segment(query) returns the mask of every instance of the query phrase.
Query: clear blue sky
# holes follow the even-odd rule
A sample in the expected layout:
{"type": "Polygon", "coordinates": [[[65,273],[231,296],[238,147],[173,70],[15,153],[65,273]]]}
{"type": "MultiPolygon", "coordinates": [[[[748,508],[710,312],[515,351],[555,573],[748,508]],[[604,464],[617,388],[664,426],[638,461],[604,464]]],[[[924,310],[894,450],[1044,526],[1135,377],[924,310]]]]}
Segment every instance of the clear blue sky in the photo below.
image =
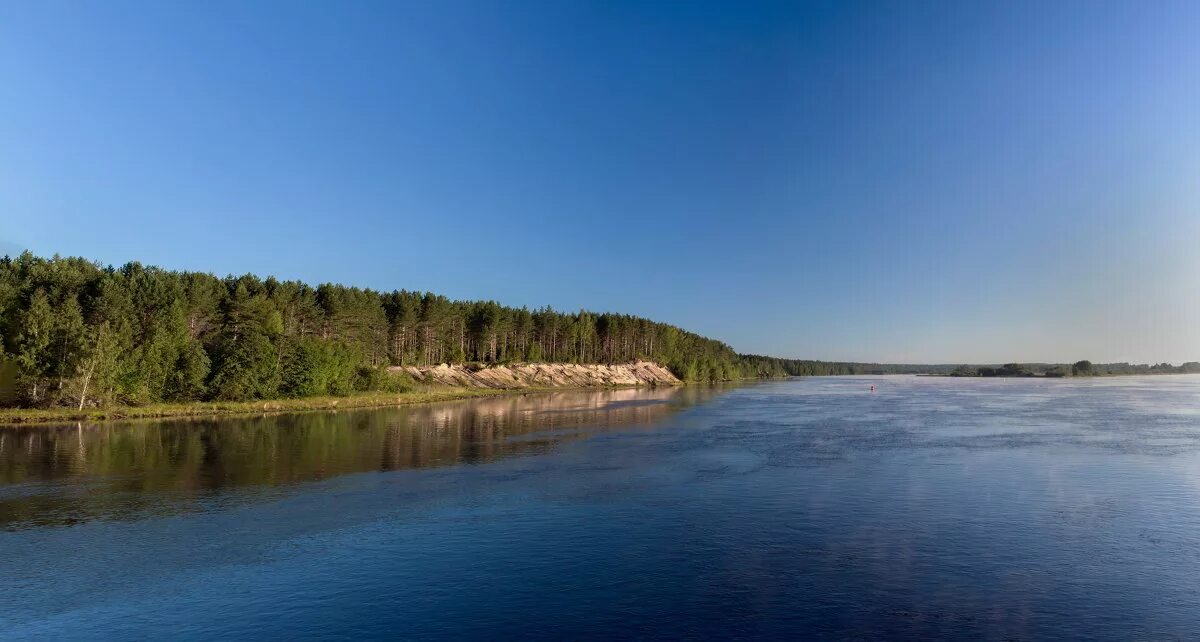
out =
{"type": "Polygon", "coordinates": [[[80,255],[115,265],[134,259],[167,267],[440,292],[455,298],[492,298],[508,304],[636,313],[725,340],[741,351],[814,358],[919,362],[1200,359],[1200,2],[584,3],[586,2],[0,2],[0,252],[80,255]]]}

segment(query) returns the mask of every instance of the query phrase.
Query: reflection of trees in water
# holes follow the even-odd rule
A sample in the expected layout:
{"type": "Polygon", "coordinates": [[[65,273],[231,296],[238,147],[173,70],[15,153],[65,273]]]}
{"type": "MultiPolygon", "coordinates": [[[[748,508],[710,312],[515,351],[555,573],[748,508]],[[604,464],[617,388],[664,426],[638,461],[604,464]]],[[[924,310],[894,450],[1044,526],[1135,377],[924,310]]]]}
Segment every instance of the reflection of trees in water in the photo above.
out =
{"type": "Polygon", "coordinates": [[[691,387],[543,393],[388,409],[310,413],[241,418],[0,429],[0,484],[21,484],[0,490],[0,526],[24,523],[61,523],[149,510],[175,510],[220,488],[271,486],[365,471],[420,468],[461,463],[481,463],[507,456],[543,452],[558,443],[616,427],[652,424],[679,408],[711,397],[715,390],[691,387]]]}

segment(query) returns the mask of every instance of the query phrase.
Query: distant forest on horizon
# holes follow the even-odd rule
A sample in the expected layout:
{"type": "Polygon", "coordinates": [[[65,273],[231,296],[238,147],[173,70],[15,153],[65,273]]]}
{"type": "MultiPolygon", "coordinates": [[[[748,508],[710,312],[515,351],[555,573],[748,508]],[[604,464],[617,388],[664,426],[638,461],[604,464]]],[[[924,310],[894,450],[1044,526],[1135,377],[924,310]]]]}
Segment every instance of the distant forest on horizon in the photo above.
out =
{"type": "MultiPolygon", "coordinates": [[[[986,367],[831,362],[739,354],[725,343],[664,323],[625,314],[516,308],[489,301],[456,301],[435,293],[398,290],[386,292],[328,283],[317,286],[250,275],[218,277],[209,273],[167,270],[131,262],[117,268],[75,257],[42,258],[28,252],[0,260],[0,347],[16,393],[7,403],[32,407],[134,405],[173,401],[266,399],[348,394],[357,391],[402,389],[412,382],[386,371],[388,366],[451,363],[498,364],[516,362],[617,363],[643,359],[662,363],[684,381],[711,381],[788,376],[863,374],[948,374],[988,376],[986,367]]],[[[1175,366],[1100,365],[1087,374],[1159,373],[1175,366]]],[[[1063,364],[1032,364],[1020,374],[1047,373],[1063,364]]],[[[1200,372],[1194,361],[1176,370],[1200,372]]]]}

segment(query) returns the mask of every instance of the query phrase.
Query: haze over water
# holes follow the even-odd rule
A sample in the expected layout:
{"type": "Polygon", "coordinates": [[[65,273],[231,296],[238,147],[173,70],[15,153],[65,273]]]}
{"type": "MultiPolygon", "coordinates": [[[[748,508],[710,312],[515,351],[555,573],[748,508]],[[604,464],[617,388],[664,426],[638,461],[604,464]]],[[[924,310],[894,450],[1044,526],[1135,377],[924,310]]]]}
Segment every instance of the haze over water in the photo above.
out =
{"type": "Polygon", "coordinates": [[[215,420],[0,429],[0,637],[10,639],[125,637],[301,639],[340,636],[423,638],[803,637],[1165,638],[1190,636],[1200,623],[1200,376],[1079,380],[864,377],[794,379],[733,387],[557,393],[408,408],[215,420]]]}

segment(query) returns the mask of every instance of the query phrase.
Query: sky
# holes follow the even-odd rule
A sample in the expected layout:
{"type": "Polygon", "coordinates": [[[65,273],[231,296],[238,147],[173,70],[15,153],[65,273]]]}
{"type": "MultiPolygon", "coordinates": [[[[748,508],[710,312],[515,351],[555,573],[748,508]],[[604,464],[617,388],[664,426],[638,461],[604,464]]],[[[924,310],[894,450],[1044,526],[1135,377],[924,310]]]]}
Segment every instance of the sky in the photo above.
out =
{"type": "Polygon", "coordinates": [[[637,314],[724,340],[739,351],[800,358],[919,363],[1093,360],[1147,362],[1200,360],[1200,2],[593,2],[461,1],[417,2],[81,2],[0,0],[0,253],[70,254],[117,266],[131,260],[169,268],[437,292],[454,298],[637,314]]]}

